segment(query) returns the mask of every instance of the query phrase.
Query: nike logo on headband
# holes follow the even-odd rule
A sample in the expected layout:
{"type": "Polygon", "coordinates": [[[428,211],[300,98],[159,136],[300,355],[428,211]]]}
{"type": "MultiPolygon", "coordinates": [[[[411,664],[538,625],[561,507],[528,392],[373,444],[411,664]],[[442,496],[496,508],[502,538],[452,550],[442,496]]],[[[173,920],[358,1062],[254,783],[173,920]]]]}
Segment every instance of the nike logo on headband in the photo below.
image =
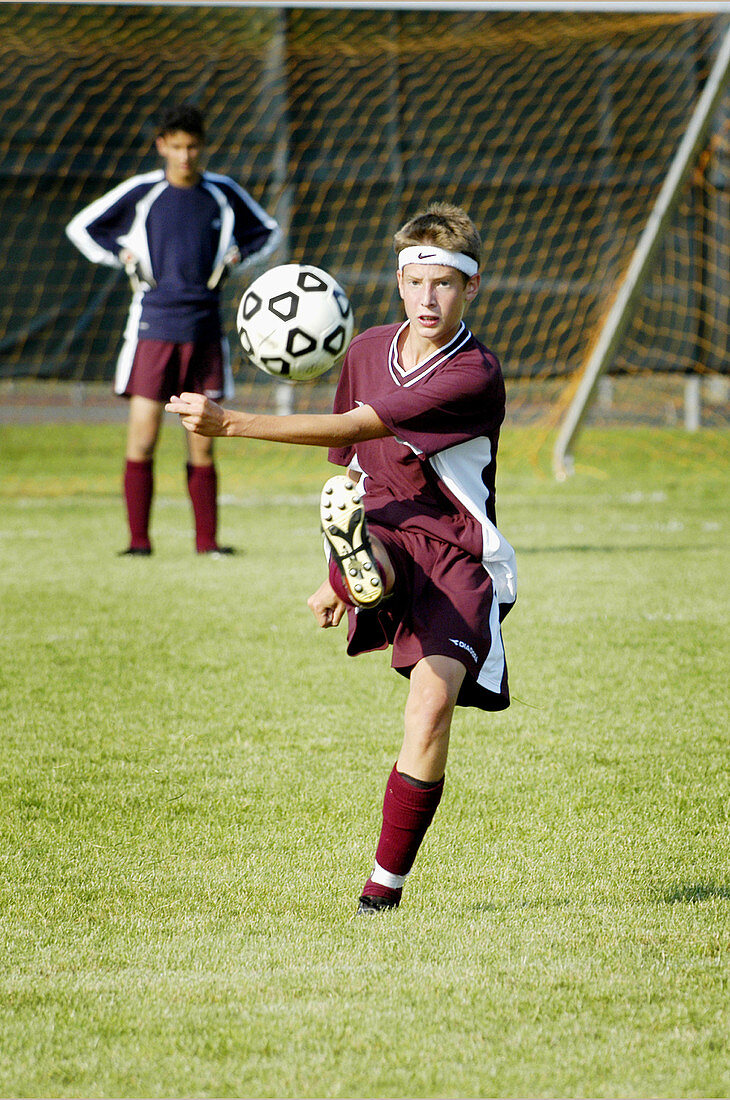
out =
{"type": "Polygon", "coordinates": [[[428,263],[453,267],[463,272],[469,278],[478,273],[479,265],[475,259],[462,253],[443,249],[436,245],[429,246],[419,245],[407,246],[398,253],[398,267],[401,271],[408,263],[428,263]]]}

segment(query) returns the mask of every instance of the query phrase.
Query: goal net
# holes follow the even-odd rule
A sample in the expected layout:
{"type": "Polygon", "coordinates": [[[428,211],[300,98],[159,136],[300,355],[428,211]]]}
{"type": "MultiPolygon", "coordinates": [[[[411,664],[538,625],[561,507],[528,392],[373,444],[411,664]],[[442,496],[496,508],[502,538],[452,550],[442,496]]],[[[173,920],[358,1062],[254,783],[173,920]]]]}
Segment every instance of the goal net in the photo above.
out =
{"type": "MultiPolygon", "coordinates": [[[[556,424],[590,357],[722,46],[729,19],[723,10],[571,11],[480,10],[456,0],[446,8],[409,10],[382,1],[376,8],[8,3],[0,4],[0,381],[52,379],[108,383],[130,300],[122,273],[89,265],[63,235],[73,213],[127,176],[156,167],[153,121],[161,103],[189,100],[203,108],[209,124],[208,164],[239,179],[285,230],[285,245],[268,263],[303,260],[328,269],[350,293],[358,330],[402,316],[394,285],[393,231],[434,198],[466,206],[484,235],[483,289],[467,315],[470,326],[500,355],[509,384],[509,416],[514,423],[556,424]]],[[[607,370],[590,415],[655,423],[682,417],[688,375],[700,381],[703,423],[727,424],[727,353],[730,331],[730,95],[726,90],[717,103],[607,370]]],[[[256,271],[226,287],[225,313],[240,398],[260,408],[274,403],[277,384],[255,371],[237,346],[233,321],[237,299],[256,271]]],[[[294,392],[299,407],[328,408],[334,379],[329,375],[294,392]]]]}

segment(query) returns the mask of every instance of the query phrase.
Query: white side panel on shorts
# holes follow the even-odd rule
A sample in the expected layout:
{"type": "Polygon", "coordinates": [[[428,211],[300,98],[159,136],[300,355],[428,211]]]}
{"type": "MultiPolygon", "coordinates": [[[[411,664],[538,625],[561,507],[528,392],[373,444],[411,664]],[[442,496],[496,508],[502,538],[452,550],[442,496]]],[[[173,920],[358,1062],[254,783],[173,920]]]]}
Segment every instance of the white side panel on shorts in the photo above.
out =
{"type": "Polygon", "coordinates": [[[490,612],[489,623],[491,642],[489,654],[477,677],[478,684],[484,688],[499,694],[501,690],[505,669],[505,655],[501,631],[499,613],[499,602],[493,599],[490,612]]]}
{"type": "Polygon", "coordinates": [[[139,330],[142,308],[143,291],[138,291],[133,296],[123,336],[123,343],[117,360],[114,389],[117,394],[123,394],[128,383],[138,342],[139,330]]]}
{"type": "Polygon", "coordinates": [[[487,490],[482,479],[482,473],[491,460],[491,446],[488,437],[482,436],[464,442],[432,456],[429,460],[436,473],[449,490],[480,523],[483,534],[483,565],[492,578],[495,594],[499,603],[512,604],[516,598],[516,562],[514,550],[487,516],[486,511],[487,490]]]}

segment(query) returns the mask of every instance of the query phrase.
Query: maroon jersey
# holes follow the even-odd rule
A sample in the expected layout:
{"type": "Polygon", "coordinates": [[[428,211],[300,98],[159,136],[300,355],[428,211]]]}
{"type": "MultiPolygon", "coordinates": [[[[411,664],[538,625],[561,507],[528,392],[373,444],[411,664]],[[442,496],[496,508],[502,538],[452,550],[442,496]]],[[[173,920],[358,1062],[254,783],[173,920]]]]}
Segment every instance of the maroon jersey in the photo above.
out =
{"type": "Polygon", "coordinates": [[[516,585],[514,552],[496,528],[495,479],[499,432],[505,410],[504,383],[499,360],[462,325],[451,341],[409,372],[399,361],[398,339],[408,322],[370,329],[353,340],[345,358],[333,409],[338,414],[369,404],[394,435],[347,447],[330,449],[330,461],[364,473],[365,504],[369,521],[393,529],[419,531],[436,540],[456,546],[480,560],[492,579],[496,596],[504,611],[514,602],[516,585]]]}

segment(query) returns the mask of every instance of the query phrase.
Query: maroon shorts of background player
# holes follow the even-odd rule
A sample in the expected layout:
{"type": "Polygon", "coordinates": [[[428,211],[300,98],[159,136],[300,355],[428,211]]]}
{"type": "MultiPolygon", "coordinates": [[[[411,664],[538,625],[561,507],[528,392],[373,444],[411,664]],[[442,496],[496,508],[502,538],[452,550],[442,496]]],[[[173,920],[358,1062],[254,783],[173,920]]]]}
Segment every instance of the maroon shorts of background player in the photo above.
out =
{"type": "MultiPolygon", "coordinates": [[[[489,626],[494,595],[491,578],[479,560],[458,547],[435,539],[423,531],[385,528],[369,520],[368,531],[382,542],[394,567],[396,578],[393,594],[374,609],[348,609],[348,654],[352,656],[392,646],[392,668],[406,676],[422,657],[438,655],[456,657],[466,666],[467,675],[458,700],[459,705],[494,711],[506,709],[510,702],[506,664],[499,693],[479,686],[476,679],[489,654],[492,643],[489,626]]],[[[330,578],[335,567],[331,561],[330,578]]],[[[342,589],[334,582],[335,591],[342,589]]]]}
{"type": "Polygon", "coordinates": [[[171,396],[185,391],[205,394],[210,399],[218,399],[224,395],[224,370],[222,346],[220,340],[204,340],[181,343],[152,339],[141,339],[138,343],[128,383],[123,396],[141,396],[157,402],[167,402],[171,396]]]}

